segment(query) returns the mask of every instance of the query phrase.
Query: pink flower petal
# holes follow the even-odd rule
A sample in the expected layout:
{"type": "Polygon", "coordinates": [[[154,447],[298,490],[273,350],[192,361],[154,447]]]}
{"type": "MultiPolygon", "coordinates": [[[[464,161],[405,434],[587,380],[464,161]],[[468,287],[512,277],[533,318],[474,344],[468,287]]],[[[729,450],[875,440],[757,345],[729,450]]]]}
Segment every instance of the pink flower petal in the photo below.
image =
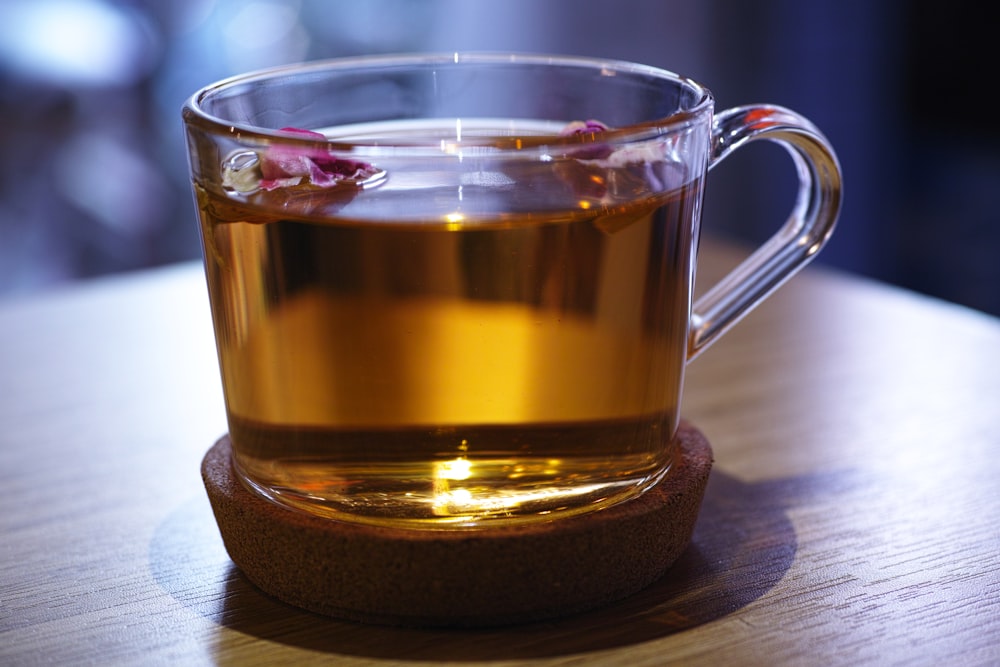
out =
{"type": "Polygon", "coordinates": [[[280,131],[288,133],[298,134],[321,140],[325,140],[327,138],[321,133],[306,129],[291,127],[284,127],[279,130],[280,131]]]}
{"type": "Polygon", "coordinates": [[[573,121],[566,125],[560,132],[560,136],[568,136],[580,134],[589,134],[607,131],[609,127],[599,120],[589,119],[586,121],[573,121]]]}
{"type": "MultiPolygon", "coordinates": [[[[569,123],[558,134],[565,137],[581,135],[594,135],[609,130],[608,126],[599,120],[590,119],[586,121],[573,121],[569,123]]],[[[612,153],[613,149],[608,145],[601,143],[586,144],[578,149],[574,148],[571,155],[578,159],[603,159],[612,153]]]]}
{"type": "MultiPolygon", "coordinates": [[[[371,164],[339,157],[329,152],[314,148],[296,148],[281,146],[273,146],[264,153],[261,162],[261,187],[267,190],[298,185],[306,179],[315,186],[323,188],[332,187],[344,180],[358,181],[367,179],[377,174],[379,170],[371,164]]],[[[319,140],[327,139],[323,134],[314,131],[290,127],[285,127],[280,130],[319,140]]]]}

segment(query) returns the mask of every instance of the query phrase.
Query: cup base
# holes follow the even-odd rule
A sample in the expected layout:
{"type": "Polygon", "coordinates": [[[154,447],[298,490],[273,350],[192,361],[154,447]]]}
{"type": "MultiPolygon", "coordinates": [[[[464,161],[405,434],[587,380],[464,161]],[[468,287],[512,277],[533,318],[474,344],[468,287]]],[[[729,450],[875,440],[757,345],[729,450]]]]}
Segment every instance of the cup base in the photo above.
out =
{"type": "Polygon", "coordinates": [[[486,627],[538,621],[589,610],[633,595],[664,575],[690,541],[712,465],[712,449],[702,432],[683,421],[677,435],[677,457],[669,473],[641,496],[599,511],[542,523],[463,530],[413,530],[340,522],[288,509],[252,493],[239,482],[233,468],[229,436],[222,437],[207,453],[202,463],[202,476],[228,555],[247,578],[261,590],[289,604],[332,617],[359,622],[416,627],[486,627]]]}

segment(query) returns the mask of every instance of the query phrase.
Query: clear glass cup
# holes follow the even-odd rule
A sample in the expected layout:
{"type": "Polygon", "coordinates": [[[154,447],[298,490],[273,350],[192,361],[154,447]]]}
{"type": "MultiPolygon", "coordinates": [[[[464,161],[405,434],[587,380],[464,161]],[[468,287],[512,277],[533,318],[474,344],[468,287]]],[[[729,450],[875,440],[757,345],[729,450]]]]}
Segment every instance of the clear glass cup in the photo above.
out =
{"type": "Polygon", "coordinates": [[[670,475],[686,363],[814,256],[831,234],[840,207],[841,177],[834,151],[816,128],[787,108],[757,105],[714,113],[712,95],[704,86],[666,71],[624,62],[526,55],[447,54],[357,58],[302,64],[232,78],[198,91],[183,108],[235,468],[248,487],[276,502],[334,519],[400,527],[471,529],[576,515],[628,500],[670,475]],[[706,172],[742,144],[761,138],[787,147],[801,181],[793,212],[774,237],[692,306],[691,302],[706,172]]]}

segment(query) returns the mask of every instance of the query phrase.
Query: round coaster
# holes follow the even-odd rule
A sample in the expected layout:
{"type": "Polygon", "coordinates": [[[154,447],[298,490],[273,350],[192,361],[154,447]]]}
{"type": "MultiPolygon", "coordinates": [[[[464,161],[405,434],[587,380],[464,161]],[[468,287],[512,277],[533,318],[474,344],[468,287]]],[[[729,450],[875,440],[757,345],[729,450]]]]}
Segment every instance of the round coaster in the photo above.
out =
{"type": "Polygon", "coordinates": [[[662,577],[689,543],[712,464],[712,449],[702,433],[685,422],[679,430],[678,456],[666,478],[639,497],[602,510],[543,523],[469,530],[429,530],[397,529],[340,522],[281,507],[247,490],[232,470],[230,440],[225,435],[207,452],[202,464],[202,475],[227,552],[248,579],[265,592],[289,604],[325,615],[356,621],[394,625],[434,627],[475,627],[536,621],[591,609],[632,595],[662,577]]]}

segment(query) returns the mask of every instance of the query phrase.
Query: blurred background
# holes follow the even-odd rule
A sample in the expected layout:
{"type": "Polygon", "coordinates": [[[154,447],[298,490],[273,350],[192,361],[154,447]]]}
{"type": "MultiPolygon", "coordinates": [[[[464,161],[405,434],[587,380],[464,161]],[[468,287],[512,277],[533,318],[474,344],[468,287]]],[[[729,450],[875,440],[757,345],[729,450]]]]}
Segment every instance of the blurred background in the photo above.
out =
{"type": "MultiPolygon", "coordinates": [[[[664,67],[695,78],[714,90],[718,108],[766,101],[790,107],[812,119],[836,146],[845,173],[846,195],[840,227],[819,262],[1000,316],[1000,131],[986,109],[998,62],[993,46],[997,12],[988,4],[959,0],[943,3],[920,0],[758,0],[754,1],[597,0],[354,0],[0,0],[0,299],[36,292],[75,280],[199,258],[200,249],[188,178],[179,107],[194,90],[220,78],[257,68],[317,58],[406,51],[512,50],[586,55],[629,60],[664,67]]],[[[725,161],[710,177],[705,216],[705,232],[755,244],[768,236],[789,212],[795,187],[792,165],[779,148],[759,143],[725,161]]]]}

